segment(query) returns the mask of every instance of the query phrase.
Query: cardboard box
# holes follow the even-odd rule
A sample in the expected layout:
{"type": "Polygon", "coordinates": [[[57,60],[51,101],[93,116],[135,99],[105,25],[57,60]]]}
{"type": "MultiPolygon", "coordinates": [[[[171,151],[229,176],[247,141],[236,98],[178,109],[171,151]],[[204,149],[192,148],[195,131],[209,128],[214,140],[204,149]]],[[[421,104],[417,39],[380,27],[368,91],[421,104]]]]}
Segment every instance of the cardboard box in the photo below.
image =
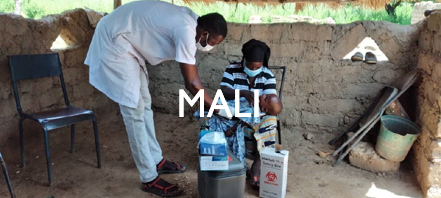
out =
{"type": "Polygon", "coordinates": [[[200,167],[201,171],[228,171],[228,156],[200,156],[200,167]]]}
{"type": "Polygon", "coordinates": [[[225,156],[227,155],[226,151],[227,152],[226,146],[223,144],[216,144],[204,143],[200,143],[200,154],[201,156],[205,155],[214,156],[225,156]]]}
{"type": "Polygon", "coordinates": [[[286,193],[286,187],[288,171],[288,161],[289,151],[283,150],[277,154],[274,148],[265,148],[261,154],[261,168],[260,191],[259,196],[265,198],[284,198],[286,193]]]}
{"type": "MultiPolygon", "coordinates": [[[[228,160],[227,149],[225,144],[214,143],[200,142],[199,146],[200,162],[200,167],[201,171],[227,171],[228,169],[228,160]]],[[[199,135],[199,140],[204,136],[210,133],[219,133],[219,132],[208,131],[202,130],[199,135]]],[[[225,139],[224,134],[225,133],[221,133],[220,132],[221,138],[225,139]]]]}

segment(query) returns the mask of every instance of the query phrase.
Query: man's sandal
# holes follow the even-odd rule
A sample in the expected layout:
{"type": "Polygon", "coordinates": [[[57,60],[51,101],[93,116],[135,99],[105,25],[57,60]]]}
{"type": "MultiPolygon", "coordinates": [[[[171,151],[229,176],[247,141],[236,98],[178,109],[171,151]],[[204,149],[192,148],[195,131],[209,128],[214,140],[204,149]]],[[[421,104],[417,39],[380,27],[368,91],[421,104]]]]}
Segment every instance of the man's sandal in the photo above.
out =
{"type": "Polygon", "coordinates": [[[169,174],[178,173],[182,173],[187,171],[187,166],[183,164],[180,164],[175,162],[171,162],[165,159],[163,159],[157,166],[157,172],[159,175],[162,174],[169,174]]]}
{"type": "Polygon", "coordinates": [[[162,197],[173,197],[181,195],[184,192],[176,185],[174,185],[169,183],[158,176],[156,179],[151,182],[147,183],[142,183],[142,187],[141,187],[143,191],[155,194],[162,197]]]}

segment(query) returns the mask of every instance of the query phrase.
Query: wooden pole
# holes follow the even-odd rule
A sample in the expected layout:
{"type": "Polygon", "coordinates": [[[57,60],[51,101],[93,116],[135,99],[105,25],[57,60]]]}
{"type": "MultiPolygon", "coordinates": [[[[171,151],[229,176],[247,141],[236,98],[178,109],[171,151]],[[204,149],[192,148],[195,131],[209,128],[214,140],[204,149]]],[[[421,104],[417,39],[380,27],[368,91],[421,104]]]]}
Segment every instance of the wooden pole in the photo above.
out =
{"type": "Polygon", "coordinates": [[[14,13],[20,15],[21,15],[22,0],[15,0],[15,8],[14,13]]]}
{"type": "Polygon", "coordinates": [[[121,0],[114,0],[114,9],[119,8],[117,7],[121,6],[122,3],[121,0]]]}

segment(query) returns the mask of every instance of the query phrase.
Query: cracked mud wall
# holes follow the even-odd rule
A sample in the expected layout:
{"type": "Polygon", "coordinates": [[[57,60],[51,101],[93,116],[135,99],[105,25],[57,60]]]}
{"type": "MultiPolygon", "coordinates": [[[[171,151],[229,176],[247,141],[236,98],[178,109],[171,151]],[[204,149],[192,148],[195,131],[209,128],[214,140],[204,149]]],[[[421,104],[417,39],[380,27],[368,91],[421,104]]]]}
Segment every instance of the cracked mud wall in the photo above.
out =
{"type": "MultiPolygon", "coordinates": [[[[348,125],[362,113],[383,86],[387,85],[407,71],[416,67],[418,46],[417,45],[420,23],[413,26],[402,26],[385,22],[373,22],[367,21],[341,25],[316,25],[304,23],[282,24],[261,24],[257,25],[239,24],[229,24],[229,33],[224,42],[209,53],[199,53],[197,63],[200,76],[203,84],[212,96],[219,87],[223,72],[230,61],[241,60],[242,55],[241,48],[242,44],[252,38],[258,39],[267,43],[271,49],[270,65],[281,66],[287,66],[286,78],[283,93],[283,101],[284,109],[279,117],[285,124],[314,131],[338,132],[348,125]],[[390,62],[380,62],[373,65],[341,59],[351,51],[366,37],[371,37],[388,58],[390,62]]],[[[150,87],[153,94],[153,105],[163,111],[178,115],[178,89],[184,89],[182,78],[177,63],[166,63],[159,66],[151,67],[149,71],[151,82],[150,87]]],[[[276,78],[282,77],[277,73],[276,78]]]]}
{"type": "Polygon", "coordinates": [[[440,120],[441,116],[441,94],[440,90],[441,86],[441,13],[438,12],[430,15],[421,31],[419,40],[420,48],[418,66],[422,71],[422,75],[417,98],[418,102],[417,111],[419,116],[418,121],[422,128],[421,133],[413,148],[414,154],[414,168],[417,178],[426,197],[433,198],[441,198],[441,124],[440,120]]]}
{"type": "MultiPolygon", "coordinates": [[[[385,22],[373,22],[367,21],[341,25],[314,25],[305,23],[283,24],[261,24],[257,25],[241,24],[229,24],[229,33],[225,41],[210,52],[197,54],[197,65],[202,82],[212,96],[219,87],[223,72],[230,61],[241,59],[241,45],[250,39],[254,38],[267,42],[273,52],[270,61],[271,65],[287,66],[287,71],[283,96],[284,109],[280,117],[283,123],[296,127],[313,131],[337,131],[342,129],[363,112],[382,87],[416,66],[418,56],[418,36],[421,23],[411,26],[402,26],[385,22]],[[360,62],[354,63],[349,60],[341,60],[344,56],[356,47],[367,36],[375,40],[379,47],[386,55],[390,61],[370,65],[360,62]]],[[[93,32],[88,23],[85,11],[78,9],[38,20],[25,19],[11,14],[0,14],[0,73],[0,125],[0,138],[5,142],[9,136],[18,134],[18,116],[13,95],[9,68],[6,55],[38,53],[49,53],[52,43],[59,35],[71,45],[69,49],[59,50],[69,96],[73,105],[93,110],[97,115],[100,123],[106,122],[106,116],[119,114],[117,105],[91,86],[88,82],[88,67],[83,64],[93,32]]],[[[178,89],[184,89],[183,80],[176,62],[166,62],[158,66],[149,66],[150,89],[153,99],[153,105],[157,111],[167,112],[178,116],[178,89]]],[[[63,106],[60,89],[57,78],[45,79],[20,83],[20,92],[22,104],[26,111],[40,111],[63,106]]],[[[28,121],[24,130],[37,130],[38,125],[33,125],[28,121]]],[[[190,116],[188,105],[186,116],[190,116]]],[[[121,119],[116,121],[123,123],[121,119]]]]}

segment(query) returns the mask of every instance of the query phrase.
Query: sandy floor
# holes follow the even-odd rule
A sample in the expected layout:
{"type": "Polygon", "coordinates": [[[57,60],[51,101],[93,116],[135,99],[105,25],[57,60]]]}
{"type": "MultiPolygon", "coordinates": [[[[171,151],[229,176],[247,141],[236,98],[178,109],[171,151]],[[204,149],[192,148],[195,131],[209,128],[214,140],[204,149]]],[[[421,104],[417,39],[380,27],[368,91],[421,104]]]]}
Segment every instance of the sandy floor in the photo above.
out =
{"type": "MultiPolygon", "coordinates": [[[[115,121],[99,125],[102,161],[103,166],[100,170],[96,168],[96,161],[91,123],[82,123],[77,126],[76,147],[75,153],[70,154],[70,136],[69,129],[65,128],[52,132],[50,136],[53,174],[53,187],[47,187],[47,174],[42,135],[40,131],[28,132],[26,143],[27,168],[19,168],[19,150],[17,137],[11,137],[6,145],[0,148],[6,160],[17,197],[36,197],[43,198],[51,195],[56,198],[67,197],[156,197],[140,190],[138,181],[139,176],[131,155],[126,133],[120,117],[115,119],[115,121]]],[[[339,198],[346,197],[350,198],[365,197],[422,197],[413,172],[403,165],[399,173],[382,176],[355,168],[345,163],[335,167],[330,166],[335,158],[323,159],[317,156],[313,150],[332,151],[333,147],[328,146],[326,142],[333,137],[331,133],[316,133],[311,141],[305,140],[302,135],[306,132],[287,128],[283,128],[284,148],[290,151],[287,197],[300,197],[304,198],[313,197],[339,198]]],[[[196,172],[198,163],[196,146],[197,142],[197,127],[195,122],[188,118],[178,118],[177,116],[157,113],[155,117],[158,138],[166,158],[183,162],[189,166],[189,171],[183,174],[165,175],[161,177],[174,182],[178,182],[185,188],[186,192],[182,197],[198,197],[196,172]]],[[[1,175],[0,190],[0,197],[8,197],[7,188],[1,175]]],[[[247,187],[247,197],[258,197],[258,192],[247,187]]],[[[25,129],[30,128],[30,121],[27,121],[25,129]]]]}

